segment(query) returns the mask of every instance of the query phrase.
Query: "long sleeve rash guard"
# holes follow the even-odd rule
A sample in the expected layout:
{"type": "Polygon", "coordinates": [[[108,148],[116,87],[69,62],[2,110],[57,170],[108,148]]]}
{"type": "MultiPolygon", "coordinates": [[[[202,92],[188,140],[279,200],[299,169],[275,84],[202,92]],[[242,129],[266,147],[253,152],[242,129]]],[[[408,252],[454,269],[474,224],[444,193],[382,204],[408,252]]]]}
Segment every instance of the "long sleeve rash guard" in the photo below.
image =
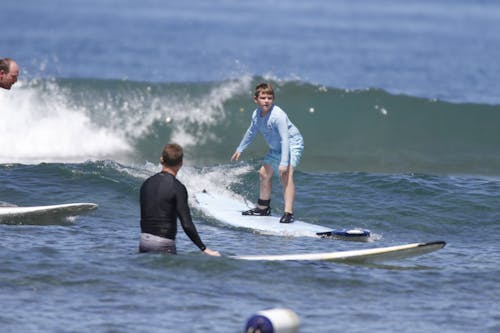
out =
{"type": "Polygon", "coordinates": [[[290,141],[297,137],[302,137],[299,131],[289,119],[287,115],[280,107],[273,105],[270,111],[264,116],[262,116],[262,111],[258,108],[252,113],[251,123],[238,147],[237,147],[236,151],[240,153],[244,151],[254,140],[258,132],[262,133],[263,136],[269,147],[272,154],[281,154],[280,166],[289,166],[289,154],[284,152],[289,152],[290,148],[290,141]]]}
{"type": "Polygon", "coordinates": [[[141,232],[148,233],[158,236],[175,240],[177,229],[177,219],[178,217],[184,230],[188,236],[202,251],[206,248],[200,238],[191,216],[188,204],[188,196],[186,187],[172,175],[168,173],[162,172],[156,174],[145,181],[141,187],[140,192],[141,218],[141,232]]]}

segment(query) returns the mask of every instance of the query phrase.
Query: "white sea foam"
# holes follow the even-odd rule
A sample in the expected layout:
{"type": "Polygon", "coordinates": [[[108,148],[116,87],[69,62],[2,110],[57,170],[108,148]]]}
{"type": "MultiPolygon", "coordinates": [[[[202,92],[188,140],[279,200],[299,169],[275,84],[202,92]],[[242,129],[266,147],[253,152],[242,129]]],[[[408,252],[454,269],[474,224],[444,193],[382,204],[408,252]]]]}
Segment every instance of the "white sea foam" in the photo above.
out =
{"type": "Polygon", "coordinates": [[[0,124],[0,163],[23,163],[28,164],[44,162],[78,162],[93,159],[103,159],[129,152],[131,148],[123,135],[93,122],[85,110],[71,105],[67,100],[57,85],[48,83],[43,90],[39,86],[20,83],[15,89],[0,92],[0,108],[3,120],[0,124]]]}
{"type": "Polygon", "coordinates": [[[223,104],[236,94],[249,89],[251,78],[245,77],[239,80],[225,82],[214,87],[205,94],[194,98],[186,95],[178,97],[148,94],[150,90],[129,91],[125,94],[121,91],[116,91],[111,88],[109,92],[96,90],[85,90],[76,92],[84,96],[83,101],[75,100],[73,92],[57,83],[49,80],[41,82],[34,80],[30,82],[20,82],[10,91],[0,91],[0,108],[3,118],[0,128],[1,133],[0,140],[0,163],[23,163],[28,164],[44,162],[80,162],[88,160],[104,159],[125,160],[134,155],[134,144],[147,135],[158,135],[154,125],[164,122],[171,130],[169,141],[178,143],[186,147],[204,143],[210,140],[217,141],[216,134],[206,130],[223,120],[225,116],[223,104]]]}

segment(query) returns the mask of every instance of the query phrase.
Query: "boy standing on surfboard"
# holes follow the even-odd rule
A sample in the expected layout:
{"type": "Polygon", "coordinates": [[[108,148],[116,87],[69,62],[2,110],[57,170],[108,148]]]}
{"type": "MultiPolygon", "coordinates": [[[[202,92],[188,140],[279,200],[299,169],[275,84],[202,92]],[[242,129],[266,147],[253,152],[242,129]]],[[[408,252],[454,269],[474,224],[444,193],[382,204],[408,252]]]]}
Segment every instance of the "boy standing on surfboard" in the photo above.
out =
{"type": "Polygon", "coordinates": [[[258,107],[252,114],[251,123],[238,147],[230,160],[238,160],[241,154],[254,140],[258,132],[262,133],[270,149],[264,158],[262,166],[259,171],[260,181],[260,192],[257,207],[243,212],[242,215],[267,216],[271,214],[270,201],[272,186],[272,177],[273,173],[279,174],[283,186],[284,204],[285,202],[284,213],[280,220],[281,223],[290,223],[294,221],[293,206],[295,195],[295,186],[293,178],[294,171],[300,160],[304,146],[302,136],[297,128],[289,119],[286,113],[279,107],[274,104],[274,90],[270,83],[261,83],[255,87],[254,100],[258,107]]]}

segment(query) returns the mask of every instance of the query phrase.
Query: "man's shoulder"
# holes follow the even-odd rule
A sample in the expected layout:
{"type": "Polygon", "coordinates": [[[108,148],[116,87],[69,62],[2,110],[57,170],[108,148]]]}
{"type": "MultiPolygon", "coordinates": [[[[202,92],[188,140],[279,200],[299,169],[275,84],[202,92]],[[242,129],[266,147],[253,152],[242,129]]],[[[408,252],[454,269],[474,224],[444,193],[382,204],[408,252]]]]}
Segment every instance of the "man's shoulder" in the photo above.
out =
{"type": "Polygon", "coordinates": [[[147,178],[146,181],[148,181],[159,177],[163,174],[160,172],[158,172],[154,174],[147,178]]]}
{"type": "Polygon", "coordinates": [[[187,191],[187,189],[185,185],[178,179],[176,178],[178,177],[173,177],[173,179],[175,186],[185,191],[187,191]]]}
{"type": "MultiPolygon", "coordinates": [[[[153,182],[161,182],[167,180],[169,180],[171,175],[167,173],[161,172],[157,172],[146,179],[143,184],[153,182]]],[[[175,177],[174,178],[175,180],[175,177]]]]}
{"type": "Polygon", "coordinates": [[[151,176],[150,176],[144,180],[141,187],[142,187],[151,182],[154,181],[155,177],[156,179],[158,175],[158,173],[155,174],[151,176]]]}

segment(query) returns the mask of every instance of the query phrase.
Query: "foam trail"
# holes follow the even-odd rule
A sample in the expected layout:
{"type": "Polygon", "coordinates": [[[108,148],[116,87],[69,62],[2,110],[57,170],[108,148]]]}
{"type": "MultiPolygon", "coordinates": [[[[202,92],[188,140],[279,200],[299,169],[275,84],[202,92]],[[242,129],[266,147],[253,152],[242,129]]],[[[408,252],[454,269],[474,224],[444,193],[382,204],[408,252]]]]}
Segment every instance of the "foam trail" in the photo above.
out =
{"type": "Polygon", "coordinates": [[[219,165],[221,166],[207,167],[200,170],[199,169],[187,166],[182,168],[179,173],[179,179],[187,186],[190,191],[197,192],[204,190],[230,195],[236,195],[228,188],[231,184],[239,182],[239,177],[251,171],[251,167],[248,165],[239,165],[235,167],[225,166],[219,165]]]}
{"type": "MultiPolygon", "coordinates": [[[[192,200],[194,193],[206,190],[212,193],[217,193],[232,197],[238,197],[242,200],[245,199],[241,196],[236,194],[229,189],[230,185],[241,182],[240,177],[245,174],[253,170],[251,166],[247,164],[238,164],[234,165],[222,165],[210,167],[200,168],[184,165],[176,176],[186,187],[192,200]]],[[[148,162],[142,166],[123,166],[113,163],[108,165],[119,171],[127,173],[134,177],[143,181],[161,170],[161,165],[148,162]]],[[[193,199],[191,204],[195,206],[198,205],[193,199]]]]}

